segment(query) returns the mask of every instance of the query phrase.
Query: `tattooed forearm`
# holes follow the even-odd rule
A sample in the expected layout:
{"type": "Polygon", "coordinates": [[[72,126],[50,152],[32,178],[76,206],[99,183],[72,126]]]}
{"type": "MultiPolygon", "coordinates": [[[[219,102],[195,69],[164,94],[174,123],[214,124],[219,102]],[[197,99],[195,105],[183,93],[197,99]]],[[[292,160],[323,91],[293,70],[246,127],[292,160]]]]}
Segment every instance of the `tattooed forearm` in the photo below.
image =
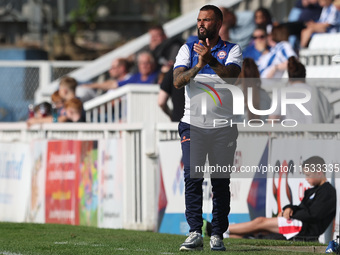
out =
{"type": "Polygon", "coordinates": [[[194,67],[188,70],[187,70],[183,67],[177,68],[175,69],[173,74],[174,84],[175,88],[179,89],[183,87],[189,83],[191,78],[193,78],[197,75],[196,74],[202,69],[194,65],[194,67]]]}
{"type": "Polygon", "coordinates": [[[215,72],[219,77],[224,78],[237,78],[240,72],[240,68],[234,65],[231,65],[225,66],[218,62],[216,58],[213,58],[209,63],[209,65],[215,72]]]}

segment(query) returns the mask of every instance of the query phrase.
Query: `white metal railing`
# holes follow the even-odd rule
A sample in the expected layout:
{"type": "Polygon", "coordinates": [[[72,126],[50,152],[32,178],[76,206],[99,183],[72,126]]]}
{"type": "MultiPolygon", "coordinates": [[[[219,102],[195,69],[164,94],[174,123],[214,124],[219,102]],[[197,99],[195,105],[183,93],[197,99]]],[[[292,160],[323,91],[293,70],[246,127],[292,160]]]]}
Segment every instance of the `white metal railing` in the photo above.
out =
{"type": "Polygon", "coordinates": [[[157,104],[157,100],[159,89],[159,85],[129,84],[115,90],[109,93],[106,93],[84,103],[84,109],[86,113],[86,122],[98,122],[102,123],[107,122],[112,122],[117,123],[124,122],[128,123],[141,122],[149,123],[170,121],[168,116],[165,115],[157,104]]]}
{"type": "Polygon", "coordinates": [[[340,63],[340,55],[336,55],[332,57],[332,61],[336,63],[340,63]]]}
{"type": "Polygon", "coordinates": [[[340,53],[340,33],[318,33],[313,36],[308,47],[309,48],[299,50],[299,57],[302,63],[306,65],[332,65],[332,56],[340,53]]]}
{"type": "MultiPolygon", "coordinates": [[[[340,124],[300,124],[293,128],[288,128],[276,123],[273,127],[272,124],[264,124],[262,127],[256,128],[250,126],[246,124],[247,125],[238,125],[239,134],[244,137],[251,136],[268,136],[269,138],[282,137],[294,137],[314,139],[340,139],[340,124]]],[[[178,131],[178,123],[157,123],[156,127],[158,134],[158,140],[179,140],[178,131]]]]}

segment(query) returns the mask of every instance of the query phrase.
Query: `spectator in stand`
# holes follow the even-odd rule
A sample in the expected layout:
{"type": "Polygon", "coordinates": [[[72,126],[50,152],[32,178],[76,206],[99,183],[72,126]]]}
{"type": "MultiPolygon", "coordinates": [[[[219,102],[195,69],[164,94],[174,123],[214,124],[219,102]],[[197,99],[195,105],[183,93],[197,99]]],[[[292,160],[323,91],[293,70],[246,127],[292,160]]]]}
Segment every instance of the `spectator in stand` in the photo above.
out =
{"type": "MultiPolygon", "coordinates": [[[[76,92],[78,97],[82,99],[85,97],[89,99],[95,98],[94,97],[98,94],[94,91],[100,89],[101,90],[109,92],[114,91],[118,86],[118,82],[124,81],[130,78],[131,77],[131,73],[129,72],[131,65],[131,64],[127,59],[123,58],[119,58],[114,60],[113,59],[111,67],[109,71],[110,78],[109,79],[102,82],[98,82],[86,84],[82,84],[81,86],[78,86],[76,92]]],[[[86,100],[81,100],[84,101],[88,101],[86,100]]]]}
{"type": "Polygon", "coordinates": [[[76,98],[73,98],[65,102],[65,107],[66,115],[67,119],[66,122],[85,122],[85,116],[82,102],[80,99],[76,98]]]}
{"type": "Polygon", "coordinates": [[[258,217],[249,222],[234,224],[230,224],[228,231],[223,235],[232,238],[241,238],[246,235],[256,235],[262,232],[281,234],[284,239],[291,239],[305,241],[311,240],[316,242],[320,235],[324,233],[335,217],[336,209],[336,190],[327,180],[325,173],[327,171],[325,162],[320,156],[313,156],[304,161],[302,165],[306,180],[312,187],[304,192],[304,197],[299,205],[295,205],[289,204],[284,207],[277,217],[268,218],[262,217],[258,217]],[[316,171],[317,168],[312,166],[320,166],[319,171],[316,171]]]}
{"type": "Polygon", "coordinates": [[[64,102],[60,95],[59,94],[59,90],[55,91],[51,96],[51,100],[53,105],[54,104],[57,110],[58,116],[60,116],[65,115],[64,102]]]}
{"type": "Polygon", "coordinates": [[[78,83],[74,78],[67,76],[65,76],[61,78],[59,85],[59,94],[60,96],[63,100],[65,102],[68,100],[76,97],[76,90],[78,83]]]}
{"type": "Polygon", "coordinates": [[[297,21],[300,22],[304,22],[315,21],[315,22],[319,20],[321,13],[322,9],[323,8],[319,5],[318,0],[297,0],[295,6],[296,9],[297,7],[300,11],[297,21]]]}
{"type": "Polygon", "coordinates": [[[319,4],[322,8],[322,11],[319,19],[317,22],[311,21],[307,22],[306,24],[306,28],[301,31],[301,39],[300,46],[303,48],[308,46],[310,40],[314,33],[332,33],[337,32],[336,26],[337,18],[337,10],[335,6],[332,4],[333,0],[319,0],[319,4]]]}
{"type": "Polygon", "coordinates": [[[34,107],[34,118],[41,118],[51,116],[52,112],[52,105],[50,103],[46,102],[42,102],[34,107]]]}
{"type": "Polygon", "coordinates": [[[222,25],[220,29],[219,34],[222,40],[225,41],[230,41],[229,30],[237,25],[236,24],[237,21],[235,13],[227,8],[223,7],[219,7],[222,12],[223,16],[223,20],[222,25]]]}
{"type": "Polygon", "coordinates": [[[137,59],[138,68],[138,72],[134,74],[128,79],[121,81],[117,82],[117,86],[120,87],[130,83],[131,83],[154,84],[158,82],[158,78],[159,72],[156,68],[156,65],[155,60],[153,56],[150,52],[146,51],[139,53],[137,59]]]}
{"type": "Polygon", "coordinates": [[[160,85],[160,90],[158,96],[158,104],[161,108],[169,117],[173,122],[179,122],[183,116],[184,110],[184,106],[185,102],[184,97],[184,88],[178,89],[175,88],[173,84],[173,70],[171,69],[166,73],[164,78],[160,85]],[[171,98],[173,109],[170,109],[170,108],[167,103],[169,98],[171,98]]]}
{"type": "MultiPolygon", "coordinates": [[[[64,103],[65,102],[71,99],[76,97],[75,92],[78,83],[77,82],[74,78],[67,76],[63,76],[65,77],[62,77],[59,84],[59,88],[58,93],[59,91],[59,95],[62,99],[64,103]]],[[[35,124],[51,123],[54,122],[53,116],[42,116],[44,117],[39,117],[29,118],[26,123],[27,123],[28,128],[35,124]]],[[[65,122],[68,120],[67,119],[66,115],[61,115],[55,120],[58,122],[65,122]]]]}
{"type": "MultiPolygon", "coordinates": [[[[183,40],[179,37],[167,38],[166,34],[162,26],[163,25],[153,25],[148,31],[150,37],[150,41],[148,45],[144,47],[139,51],[138,50],[137,56],[141,52],[147,51],[151,52],[155,60],[156,67],[155,68],[159,70],[163,67],[163,71],[167,72],[174,63],[177,53],[179,49],[183,44],[183,40]]],[[[132,71],[136,72],[137,67],[132,71]]],[[[137,65],[138,67],[138,62],[137,65]]]]}
{"type": "Polygon", "coordinates": [[[254,14],[254,21],[257,26],[265,26],[267,30],[267,34],[270,34],[272,29],[273,24],[272,20],[272,16],[270,12],[267,8],[261,7],[257,9],[254,14]]]}
{"type": "Polygon", "coordinates": [[[273,26],[272,33],[272,38],[274,45],[270,50],[268,54],[261,56],[258,61],[258,65],[260,73],[261,78],[280,78],[283,76],[284,72],[287,68],[288,58],[292,56],[296,56],[296,54],[292,47],[288,41],[288,30],[284,25],[273,26]]]}
{"type": "Polygon", "coordinates": [[[297,0],[294,7],[290,11],[288,18],[288,22],[283,24],[288,27],[289,35],[289,42],[297,52],[300,47],[300,38],[301,32],[306,26],[306,22],[312,21],[316,22],[319,18],[322,10],[322,7],[318,4],[318,0],[297,0]]]}
{"type": "Polygon", "coordinates": [[[248,47],[244,49],[243,53],[243,57],[246,58],[246,57],[251,58],[256,62],[258,61],[261,56],[266,54],[269,53],[270,48],[267,42],[267,35],[266,28],[263,26],[258,26],[254,31],[252,37],[253,41],[251,43],[248,47]]]}
{"type": "Polygon", "coordinates": [[[262,119],[264,122],[269,116],[260,116],[256,115],[249,110],[248,101],[248,88],[252,88],[252,105],[255,109],[260,110],[265,110],[270,109],[271,105],[271,101],[270,97],[266,91],[261,88],[261,81],[259,72],[256,64],[254,60],[250,58],[244,58],[241,71],[239,78],[238,83],[240,83],[243,91],[245,103],[245,115],[239,117],[243,120],[262,119]]]}
{"type": "MultiPolygon", "coordinates": [[[[278,97],[279,101],[276,109],[269,117],[269,119],[277,120],[288,119],[294,119],[300,124],[323,123],[330,123],[334,122],[334,112],[333,108],[330,104],[325,96],[317,87],[308,85],[305,80],[306,74],[306,70],[304,65],[298,61],[296,57],[293,56],[288,59],[288,68],[289,86],[297,89],[302,90],[309,91],[311,95],[311,99],[307,102],[303,104],[304,108],[312,115],[307,115],[300,110],[293,104],[288,104],[286,107],[286,116],[281,115],[281,104],[280,100],[281,96],[279,94],[278,97]]],[[[292,99],[296,98],[298,99],[304,96],[299,92],[294,93],[290,91],[289,98],[292,99]]]]}

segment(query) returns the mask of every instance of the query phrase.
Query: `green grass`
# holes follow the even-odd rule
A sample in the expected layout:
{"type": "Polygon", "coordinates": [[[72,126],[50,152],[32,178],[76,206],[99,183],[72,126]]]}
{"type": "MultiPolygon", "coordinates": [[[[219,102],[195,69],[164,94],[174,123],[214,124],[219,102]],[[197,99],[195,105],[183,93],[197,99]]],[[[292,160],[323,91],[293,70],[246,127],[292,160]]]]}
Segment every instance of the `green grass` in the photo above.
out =
{"type": "MultiPolygon", "coordinates": [[[[0,254],[12,255],[23,254],[126,254],[184,254],[178,250],[180,245],[184,240],[185,236],[154,233],[155,232],[104,229],[80,226],[45,224],[11,223],[0,223],[0,254]]],[[[326,247],[316,243],[310,243],[267,240],[233,239],[225,239],[224,242],[227,248],[227,254],[245,254],[249,255],[254,254],[310,254],[314,250],[324,253],[326,247]]],[[[209,239],[204,237],[204,251],[200,252],[189,252],[189,254],[208,254],[212,253],[209,248],[209,239]]]]}

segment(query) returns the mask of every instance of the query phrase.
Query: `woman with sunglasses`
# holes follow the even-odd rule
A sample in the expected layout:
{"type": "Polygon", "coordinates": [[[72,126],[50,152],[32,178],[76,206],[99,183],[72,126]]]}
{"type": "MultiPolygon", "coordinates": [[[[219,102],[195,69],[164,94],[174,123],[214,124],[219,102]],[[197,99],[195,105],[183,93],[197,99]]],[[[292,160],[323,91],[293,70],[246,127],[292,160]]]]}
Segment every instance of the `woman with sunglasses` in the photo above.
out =
{"type": "Polygon", "coordinates": [[[258,26],[254,31],[252,37],[252,41],[250,45],[243,51],[243,57],[246,58],[252,58],[256,63],[260,57],[265,54],[269,52],[270,48],[268,44],[267,43],[267,36],[266,27],[264,26],[258,26]]]}

